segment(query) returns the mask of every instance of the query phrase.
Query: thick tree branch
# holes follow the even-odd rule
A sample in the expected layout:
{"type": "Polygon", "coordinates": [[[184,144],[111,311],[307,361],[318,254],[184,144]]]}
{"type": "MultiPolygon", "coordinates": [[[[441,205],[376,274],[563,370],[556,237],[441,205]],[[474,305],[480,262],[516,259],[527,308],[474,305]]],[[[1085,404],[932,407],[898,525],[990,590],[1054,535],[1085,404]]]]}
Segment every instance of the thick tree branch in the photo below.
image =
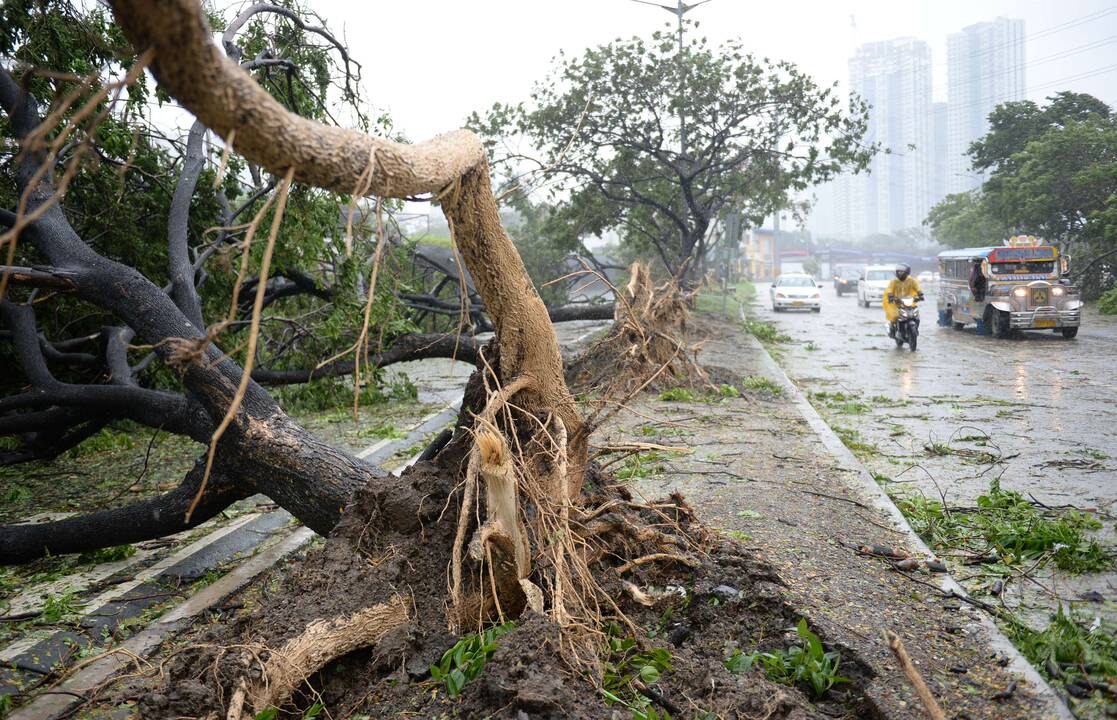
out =
{"type": "Polygon", "coordinates": [[[75,274],[70,271],[43,267],[31,267],[9,266],[0,265],[0,273],[8,273],[9,284],[47,288],[59,291],[71,291],[76,289],[75,274]]]}
{"type": "Polygon", "coordinates": [[[203,146],[205,127],[200,121],[195,121],[190,129],[182,169],[171,203],[168,216],[168,256],[170,283],[170,294],[175,303],[191,323],[199,328],[206,327],[202,315],[200,299],[195,287],[195,268],[190,258],[188,240],[190,206],[200,174],[206,164],[203,146]]]}
{"type": "Polygon", "coordinates": [[[223,468],[214,468],[200,502],[187,523],[184,516],[199,486],[205,462],[199,460],[177,488],[165,494],[124,507],[81,515],[52,522],[0,526],[0,564],[17,564],[52,555],[82,552],[161,537],[192,528],[213,517],[234,502],[250,495],[252,491],[223,468]]]}
{"type": "MultiPolygon", "coordinates": [[[[369,355],[368,364],[377,367],[385,367],[394,363],[433,358],[452,358],[475,365],[480,365],[480,352],[483,342],[472,337],[449,334],[411,334],[397,338],[387,350],[369,355]]],[[[253,379],[266,385],[281,385],[303,383],[320,378],[337,377],[353,374],[354,360],[343,360],[318,368],[287,370],[272,370],[260,368],[253,371],[253,379]]]]}

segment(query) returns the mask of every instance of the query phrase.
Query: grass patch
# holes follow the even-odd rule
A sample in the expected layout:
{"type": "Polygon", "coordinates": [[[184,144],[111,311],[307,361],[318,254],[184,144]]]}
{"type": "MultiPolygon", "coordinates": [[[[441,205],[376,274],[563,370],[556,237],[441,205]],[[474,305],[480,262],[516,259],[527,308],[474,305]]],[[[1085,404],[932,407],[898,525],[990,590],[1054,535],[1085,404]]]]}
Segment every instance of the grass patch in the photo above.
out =
{"type": "Polygon", "coordinates": [[[124,450],[129,450],[135,447],[134,433],[130,430],[117,430],[104,428],[67,452],[67,457],[72,458],[103,452],[116,452],[124,450]]]}
{"type": "Polygon", "coordinates": [[[693,391],[687,388],[681,387],[676,387],[661,392],[659,396],[660,400],[666,402],[692,402],[696,399],[693,391]]]}
{"type": "Polygon", "coordinates": [[[1088,538],[1087,532],[1101,528],[1101,522],[1092,514],[1074,509],[1053,509],[1037,506],[1017,492],[1002,490],[999,481],[992,481],[988,492],[978,497],[974,507],[951,508],[940,502],[917,496],[897,498],[897,505],[916,531],[932,548],[959,551],[978,556],[993,554],[1006,566],[1027,562],[1043,566],[1052,561],[1060,569],[1073,573],[1097,572],[1111,568],[1112,558],[1096,541],[1088,538]]]}
{"type": "Polygon", "coordinates": [[[798,685],[805,686],[817,697],[821,697],[836,684],[847,683],[849,679],[839,675],[840,655],[837,651],[826,651],[817,635],[810,630],[805,619],[801,619],[797,627],[797,633],[802,641],[801,645],[769,652],[742,653],[738,649],[724,662],[725,668],[735,675],[746,672],[755,666],[760,668],[771,681],[791,686],[798,685]]]}
{"type": "Polygon", "coordinates": [[[772,323],[767,321],[751,319],[746,319],[744,322],[745,330],[751,334],[764,344],[781,344],[788,343],[792,341],[791,337],[783,333],[772,323]]]}
{"type": "MultiPolygon", "coordinates": [[[[1044,630],[1037,631],[1016,620],[1002,620],[1001,625],[1008,637],[1040,673],[1067,691],[1073,709],[1080,710],[1094,709],[1100,716],[1117,712],[1117,705],[1112,696],[1107,697],[1100,688],[1111,687],[1112,680],[1117,674],[1117,623],[1090,614],[1084,617],[1060,607],[1044,630]]],[[[1094,716],[1089,712],[1082,712],[1079,716],[1094,716]]]]}
{"type": "MultiPolygon", "coordinates": [[[[272,391],[283,408],[289,412],[321,412],[352,407],[354,391],[351,385],[339,379],[325,378],[307,383],[287,386],[272,391]]],[[[418,389],[405,374],[397,374],[362,386],[359,398],[360,404],[376,404],[394,401],[401,402],[413,402],[418,400],[418,389]]]]}
{"type": "Polygon", "coordinates": [[[477,678],[496,650],[498,639],[515,628],[515,623],[511,621],[488,628],[481,633],[473,633],[464,637],[444,653],[438,664],[430,666],[431,677],[436,681],[442,682],[451,698],[457,696],[466,685],[477,678]]]}
{"type": "Polygon", "coordinates": [[[59,594],[48,596],[45,601],[39,620],[46,623],[56,623],[77,613],[82,604],[76,598],[74,592],[67,592],[59,594]]]}
{"type": "Polygon", "coordinates": [[[132,544],[121,545],[103,548],[94,551],[83,553],[78,557],[78,564],[99,564],[124,560],[131,557],[136,553],[136,549],[132,544]]]}
{"type": "Polygon", "coordinates": [[[895,407],[907,404],[907,401],[896,401],[880,395],[864,399],[857,395],[836,391],[816,391],[808,393],[808,397],[817,405],[821,405],[830,410],[839,414],[856,415],[870,414],[876,406],[895,407]]]}
{"type": "Polygon", "coordinates": [[[718,388],[717,393],[720,398],[739,398],[741,393],[735,386],[727,384],[721,384],[718,388]]]}
{"type": "Polygon", "coordinates": [[[617,479],[624,480],[640,479],[661,474],[666,469],[662,463],[668,458],[666,454],[656,451],[645,451],[628,456],[614,474],[617,479]]]}
{"type": "Polygon", "coordinates": [[[840,426],[831,426],[835,433],[847,448],[860,457],[872,456],[881,454],[880,449],[875,445],[862,439],[861,435],[855,430],[840,426]]]}
{"type": "Polygon", "coordinates": [[[453,247],[453,242],[451,238],[447,236],[426,234],[417,239],[417,245],[422,246],[428,246],[448,248],[453,247]]]}
{"type": "Polygon", "coordinates": [[[390,439],[401,439],[405,437],[405,434],[394,427],[393,425],[385,423],[359,429],[355,436],[365,438],[390,439]]]}
{"type": "Polygon", "coordinates": [[[742,381],[742,386],[747,390],[775,396],[782,394],[783,388],[780,384],[766,377],[760,376],[747,376],[742,381]]]}

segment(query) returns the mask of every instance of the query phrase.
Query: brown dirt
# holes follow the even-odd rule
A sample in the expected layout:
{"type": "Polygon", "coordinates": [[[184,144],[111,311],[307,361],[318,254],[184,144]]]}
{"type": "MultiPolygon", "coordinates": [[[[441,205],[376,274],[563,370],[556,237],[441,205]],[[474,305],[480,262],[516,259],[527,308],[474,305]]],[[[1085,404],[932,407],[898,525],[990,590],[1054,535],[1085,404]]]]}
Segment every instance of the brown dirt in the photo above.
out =
{"type": "MultiPolygon", "coordinates": [[[[410,717],[607,718],[636,716],[623,706],[608,704],[600,691],[601,675],[568,655],[569,639],[552,620],[527,610],[518,618],[515,630],[499,639],[497,650],[479,677],[453,699],[428,671],[458,639],[448,631],[447,573],[462,491],[457,484],[467,443],[451,442],[435,461],[421,463],[400,477],[387,479],[360,492],[331,537],[305,557],[265,579],[259,607],[201,629],[169,659],[162,684],[143,693],[138,708],[142,718],[202,717],[225,708],[242,678],[256,683],[271,651],[304,632],[314,621],[345,617],[400,593],[410,599],[412,623],[389,632],[375,647],[354,651],[329,663],[299,687],[282,717],[297,717],[316,701],[323,703],[332,717],[410,717]]],[[[582,499],[582,520],[574,525],[585,541],[592,576],[614,607],[602,607],[598,642],[603,663],[621,660],[607,651],[605,628],[612,624],[637,642],[637,649],[665,648],[670,654],[670,668],[649,688],[626,687],[621,693],[641,692],[663,716],[707,718],[874,718],[881,715],[864,691],[875,675],[853,649],[842,645],[842,674],[851,679],[816,702],[800,688],[776,685],[757,669],[735,676],[723,664],[732,651],[771,650],[797,644],[792,629],[803,615],[788,601],[789,593],[774,569],[734,540],[707,531],[680,495],[649,503],[635,502],[629,490],[591,465],[582,499]],[[663,560],[622,568],[630,560],[667,551],[689,558],[689,562],[663,560]],[[650,606],[635,602],[626,581],[651,597],[650,606]]],[[[484,401],[484,394],[475,378],[467,388],[464,409],[484,401]]],[[[733,380],[732,372],[715,371],[716,380],[733,380]]],[[[536,574],[548,570],[537,561],[536,574]]]]}
{"type": "MultiPolygon", "coordinates": [[[[276,647],[315,620],[346,615],[398,592],[410,592],[416,623],[389,634],[377,647],[352,653],[329,664],[301,688],[289,710],[293,718],[319,698],[334,717],[366,716],[375,717],[562,717],[611,718],[619,707],[606,704],[585,672],[573,668],[561,651],[558,626],[531,611],[520,617],[515,631],[499,639],[499,648],[480,676],[455,700],[429,678],[428,668],[457,640],[446,631],[446,571],[454,533],[453,506],[438,520],[452,488],[447,469],[428,464],[362,493],[328,542],[285,570],[258,610],[205,628],[166,666],[167,680],[142,698],[139,711],[144,718],[201,717],[225,706],[237,681],[255,666],[244,645],[276,647]]],[[[701,564],[693,570],[677,563],[647,563],[623,576],[657,598],[651,608],[638,605],[627,596],[615,568],[625,560],[656,549],[631,533],[603,538],[602,546],[618,550],[598,554],[593,574],[633,624],[642,647],[665,647],[671,652],[671,668],[655,686],[659,705],[673,708],[677,717],[705,716],[774,718],[871,717],[875,714],[858,689],[866,671],[848,652],[843,655],[843,671],[856,681],[816,706],[798,689],[775,685],[755,672],[731,675],[722,664],[733,647],[770,649],[787,645],[786,634],[800,617],[786,601],[776,573],[734,542],[709,536],[679,496],[660,503],[655,511],[622,505],[600,516],[606,526],[665,527],[691,543],[701,564]],[[730,598],[725,586],[742,592],[730,598]],[[663,592],[669,584],[683,591],[663,592]]],[[[632,499],[622,486],[599,487],[589,496],[588,507],[632,499]]]]}

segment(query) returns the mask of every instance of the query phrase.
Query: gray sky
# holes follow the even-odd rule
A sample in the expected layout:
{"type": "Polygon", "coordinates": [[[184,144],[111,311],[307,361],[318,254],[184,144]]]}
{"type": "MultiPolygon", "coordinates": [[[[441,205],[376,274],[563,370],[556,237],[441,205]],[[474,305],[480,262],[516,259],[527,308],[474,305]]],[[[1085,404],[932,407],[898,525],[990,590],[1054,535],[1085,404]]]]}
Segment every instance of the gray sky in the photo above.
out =
{"type": "MultiPolygon", "coordinates": [[[[415,141],[459,126],[470,111],[484,109],[496,101],[513,102],[526,99],[533,82],[543,77],[560,48],[571,54],[622,36],[647,35],[674,19],[666,11],[625,0],[475,0],[373,1],[312,0],[311,4],[337,32],[343,32],[355,58],[363,64],[366,95],[377,109],[389,109],[399,130],[415,141]]],[[[860,43],[911,35],[928,41],[935,65],[934,100],[945,100],[945,36],[964,27],[999,15],[1025,19],[1026,61],[1025,75],[1030,97],[1038,100],[1062,88],[1092,93],[1112,105],[1117,104],[1117,0],[887,0],[762,2],[741,0],[714,0],[689,14],[713,42],[737,37],[755,54],[793,61],[823,83],[846,80],[848,58],[860,43]],[[1064,79],[1104,71],[1091,77],[1064,79]]]]}

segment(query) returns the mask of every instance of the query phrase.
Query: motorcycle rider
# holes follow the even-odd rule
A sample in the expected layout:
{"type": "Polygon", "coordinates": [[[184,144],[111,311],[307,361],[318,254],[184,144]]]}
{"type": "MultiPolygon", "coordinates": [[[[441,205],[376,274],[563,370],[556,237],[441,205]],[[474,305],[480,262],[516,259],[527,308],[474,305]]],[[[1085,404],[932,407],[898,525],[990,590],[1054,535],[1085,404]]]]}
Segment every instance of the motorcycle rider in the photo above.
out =
{"type": "Polygon", "coordinates": [[[899,312],[897,305],[900,298],[909,297],[914,297],[918,300],[923,300],[924,298],[920,285],[917,279],[911,275],[911,269],[909,265],[900,262],[895,269],[895,278],[890,281],[888,286],[884,293],[882,303],[889,326],[889,338],[895,338],[896,330],[896,322],[899,312]]]}

